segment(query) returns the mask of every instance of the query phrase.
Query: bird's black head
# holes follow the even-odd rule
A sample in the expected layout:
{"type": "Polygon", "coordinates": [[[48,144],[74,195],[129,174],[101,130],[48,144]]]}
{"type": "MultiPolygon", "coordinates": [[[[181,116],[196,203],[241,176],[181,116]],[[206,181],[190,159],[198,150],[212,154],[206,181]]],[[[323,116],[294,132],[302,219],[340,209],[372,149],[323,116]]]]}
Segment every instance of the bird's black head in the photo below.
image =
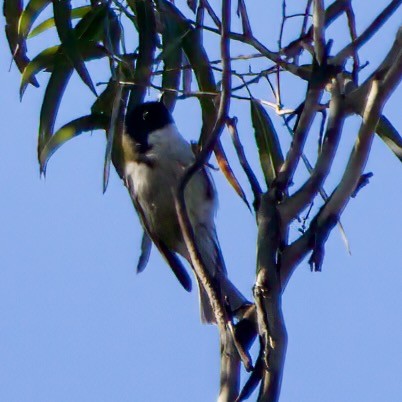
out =
{"type": "Polygon", "coordinates": [[[148,137],[151,132],[162,128],[169,124],[173,123],[173,118],[162,102],[147,102],[139,105],[126,115],[125,121],[126,129],[126,133],[138,144],[140,152],[145,152],[148,148],[148,137]]]}

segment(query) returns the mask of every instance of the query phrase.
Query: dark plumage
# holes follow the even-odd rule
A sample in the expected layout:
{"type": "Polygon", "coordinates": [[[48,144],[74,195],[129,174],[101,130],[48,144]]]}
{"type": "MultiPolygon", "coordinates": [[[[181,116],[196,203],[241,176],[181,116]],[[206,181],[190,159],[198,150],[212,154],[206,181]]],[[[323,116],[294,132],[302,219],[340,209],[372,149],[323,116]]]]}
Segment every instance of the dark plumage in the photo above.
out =
{"type": "Polygon", "coordinates": [[[169,112],[162,102],[148,102],[138,105],[130,114],[129,112],[126,118],[126,127],[127,133],[135,142],[138,146],[138,150],[143,153],[149,149],[148,137],[151,132],[161,129],[169,124],[173,123],[173,119],[169,112]]]}

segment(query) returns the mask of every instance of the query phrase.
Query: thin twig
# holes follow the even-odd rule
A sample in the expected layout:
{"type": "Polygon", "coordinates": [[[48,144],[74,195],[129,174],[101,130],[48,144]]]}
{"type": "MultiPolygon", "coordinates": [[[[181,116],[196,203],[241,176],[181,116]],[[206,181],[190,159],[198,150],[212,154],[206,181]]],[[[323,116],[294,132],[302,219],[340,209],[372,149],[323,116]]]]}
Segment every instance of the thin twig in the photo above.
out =
{"type": "Polygon", "coordinates": [[[238,0],[238,11],[237,9],[238,15],[242,16],[241,17],[243,34],[247,37],[251,37],[252,35],[252,31],[251,26],[248,15],[246,6],[244,0],[238,0]]]}
{"type": "Polygon", "coordinates": [[[254,197],[254,204],[255,206],[262,192],[261,188],[257,179],[251,167],[248,162],[245,154],[244,149],[240,140],[237,128],[237,118],[229,118],[226,123],[238,156],[241,165],[249,181],[254,197]]]}
{"type": "Polygon", "coordinates": [[[278,43],[278,45],[279,51],[282,47],[282,41],[286,19],[286,0],[282,0],[282,18],[280,28],[278,43]]]}
{"type": "Polygon", "coordinates": [[[310,16],[310,12],[311,4],[313,0],[308,0],[306,6],[304,14],[304,17],[301,30],[300,37],[304,36],[306,29],[308,21],[308,19],[310,16]]]}
{"type": "Polygon", "coordinates": [[[278,68],[275,66],[268,69],[264,69],[258,73],[249,72],[251,73],[244,73],[244,74],[233,71],[232,74],[242,80],[243,84],[237,86],[233,88],[232,89],[233,92],[240,90],[253,84],[254,84],[258,83],[260,79],[269,75],[277,72],[278,68]],[[247,76],[251,76],[255,77],[249,80],[250,81],[245,81],[243,78],[247,76]]]}
{"type": "Polygon", "coordinates": [[[215,12],[209,3],[208,0],[201,0],[205,8],[213,21],[219,30],[221,30],[221,22],[217,16],[215,12]]]}
{"type": "Polygon", "coordinates": [[[292,180],[300,158],[302,154],[307,135],[313,122],[317,109],[317,105],[319,104],[323,90],[323,83],[317,83],[317,85],[310,85],[310,86],[307,92],[306,100],[297,125],[292,143],[287,155],[285,161],[278,174],[277,180],[277,184],[280,191],[286,191],[292,180]]]}
{"type": "MultiPolygon", "coordinates": [[[[293,41],[285,48],[281,50],[281,54],[282,54],[288,59],[292,58],[297,62],[298,57],[302,51],[313,39],[313,26],[310,26],[306,34],[302,35],[297,39],[293,41]]],[[[337,0],[329,6],[325,11],[325,21],[324,26],[327,27],[334,21],[344,12],[345,8],[345,4],[347,0],[337,0]]],[[[310,3],[313,1],[311,0],[310,3]]]]}
{"type": "Polygon", "coordinates": [[[393,0],[374,20],[363,32],[355,41],[353,41],[341,50],[338,53],[338,54],[331,59],[331,64],[336,65],[340,65],[344,63],[346,59],[352,55],[371,38],[392,15],[398,9],[402,2],[402,0],[393,0]]]}
{"type": "MultiPolygon", "coordinates": [[[[352,4],[352,0],[349,0],[346,9],[346,14],[348,22],[349,29],[350,35],[352,42],[355,42],[357,38],[356,22],[352,4]]],[[[353,65],[352,76],[353,80],[356,85],[358,84],[358,73],[360,69],[360,64],[357,47],[354,49],[353,58],[353,65]]]]}
{"type": "Polygon", "coordinates": [[[121,12],[130,20],[135,24],[137,24],[136,17],[132,14],[128,12],[127,7],[126,7],[118,0],[112,0],[120,12],[121,12]]]}

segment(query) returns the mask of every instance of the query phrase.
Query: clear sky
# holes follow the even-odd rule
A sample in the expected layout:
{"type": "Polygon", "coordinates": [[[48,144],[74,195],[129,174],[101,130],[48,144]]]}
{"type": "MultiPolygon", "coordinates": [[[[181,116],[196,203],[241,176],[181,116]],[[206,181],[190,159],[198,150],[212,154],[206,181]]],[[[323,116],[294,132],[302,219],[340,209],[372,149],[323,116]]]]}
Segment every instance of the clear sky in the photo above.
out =
{"type": "MultiPolygon", "coordinates": [[[[3,126],[0,142],[0,185],[3,195],[0,200],[0,402],[139,402],[214,401],[218,389],[219,353],[216,327],[200,325],[197,294],[183,291],[166,265],[155,251],[145,272],[138,276],[135,271],[142,231],[126,190],[114,171],[106,194],[102,195],[102,174],[105,142],[104,133],[85,134],[65,145],[50,161],[46,180],[40,179],[36,153],[36,137],[40,105],[47,75],[40,76],[41,90],[29,88],[22,103],[18,99],[19,74],[14,65],[9,73],[10,56],[1,32],[0,51],[0,97],[3,126]]],[[[323,273],[311,273],[305,261],[292,278],[284,296],[284,309],[289,341],[281,402],[369,402],[402,400],[402,221],[400,211],[402,203],[401,164],[377,138],[366,170],[375,173],[370,183],[349,205],[342,219],[352,250],[352,256],[348,255],[336,229],[329,238],[323,273]]],[[[217,221],[223,251],[232,280],[250,297],[254,278],[256,233],[254,219],[218,172],[214,174],[220,197],[220,208],[217,221]]],[[[58,125],[87,113],[92,97],[75,76],[60,111],[58,125]]],[[[362,61],[371,60],[369,68],[375,68],[393,41],[402,13],[400,9],[368,50],[362,53],[362,61]]],[[[193,100],[177,105],[175,116],[178,127],[188,139],[196,139],[200,128],[197,105],[193,100]]],[[[233,104],[232,112],[241,120],[241,134],[249,155],[254,157],[252,132],[247,122],[249,107],[245,102],[233,104]]],[[[278,23],[277,10],[250,10],[256,21],[256,36],[263,40],[267,35],[267,27],[278,23]]],[[[367,2],[355,0],[359,32],[387,2],[367,2]]],[[[346,127],[342,145],[346,148],[335,165],[334,177],[338,178],[358,129],[358,120],[352,120],[346,127]]],[[[402,92],[399,87],[384,112],[402,133],[402,92]]],[[[236,163],[235,167],[250,197],[247,184],[236,163]]],[[[296,103],[288,92],[286,101],[293,107],[296,103]]],[[[268,43],[275,51],[276,34],[268,43]]],[[[266,91],[261,97],[272,100],[266,91]]]]}

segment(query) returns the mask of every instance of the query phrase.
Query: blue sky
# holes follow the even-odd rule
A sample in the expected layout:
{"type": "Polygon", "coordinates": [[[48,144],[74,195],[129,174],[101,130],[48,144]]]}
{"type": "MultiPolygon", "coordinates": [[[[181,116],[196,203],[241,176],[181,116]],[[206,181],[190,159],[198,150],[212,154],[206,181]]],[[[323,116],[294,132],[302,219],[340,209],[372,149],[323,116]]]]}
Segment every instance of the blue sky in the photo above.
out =
{"type": "MultiPolygon", "coordinates": [[[[46,179],[40,179],[36,156],[36,136],[42,92],[47,76],[40,77],[41,89],[29,88],[22,103],[18,99],[19,74],[13,65],[9,73],[10,56],[2,33],[0,67],[1,101],[3,128],[0,138],[0,187],[3,193],[0,204],[0,401],[15,402],[213,401],[217,395],[219,362],[217,328],[200,325],[197,295],[184,292],[160,256],[154,251],[146,271],[138,276],[135,271],[141,236],[140,226],[125,189],[114,171],[106,194],[102,195],[102,175],[105,140],[103,133],[85,134],[65,145],[50,161],[46,179]]],[[[370,183],[349,205],[342,219],[353,252],[349,256],[336,229],[329,238],[323,273],[311,273],[306,262],[297,269],[284,295],[284,309],[289,341],[281,402],[402,401],[401,363],[402,347],[402,246],[400,161],[376,138],[366,171],[375,173],[370,183]]],[[[233,281],[250,297],[254,278],[256,233],[254,219],[218,172],[214,174],[220,197],[217,225],[226,263],[233,281]]],[[[92,96],[74,76],[59,116],[59,125],[85,113],[92,96]]],[[[402,16],[400,9],[369,48],[362,53],[362,60],[371,59],[370,68],[375,68],[389,47],[402,16]]],[[[189,140],[197,137],[199,126],[197,103],[190,100],[177,105],[175,116],[178,127],[189,140]]],[[[345,129],[343,147],[327,189],[339,178],[358,128],[358,119],[351,119],[345,129]]],[[[249,111],[247,103],[234,103],[231,112],[239,117],[241,133],[248,155],[255,157],[252,133],[247,121],[249,111]]],[[[364,15],[357,13],[359,31],[363,29],[386,2],[355,1],[357,11],[363,7],[364,15]]],[[[401,105],[402,93],[398,87],[384,112],[401,133],[402,129],[401,105]]],[[[251,10],[257,22],[255,35],[263,39],[268,22],[277,23],[275,11],[251,10]]],[[[297,104],[288,88],[286,102],[297,104]]],[[[245,188],[250,193],[239,168],[234,165],[245,188]]],[[[274,49],[276,37],[267,40],[274,49]]],[[[230,144],[225,133],[224,142],[229,150],[230,144]]],[[[260,96],[271,100],[267,91],[260,96]]],[[[307,151],[313,155],[314,143],[307,151]]]]}

